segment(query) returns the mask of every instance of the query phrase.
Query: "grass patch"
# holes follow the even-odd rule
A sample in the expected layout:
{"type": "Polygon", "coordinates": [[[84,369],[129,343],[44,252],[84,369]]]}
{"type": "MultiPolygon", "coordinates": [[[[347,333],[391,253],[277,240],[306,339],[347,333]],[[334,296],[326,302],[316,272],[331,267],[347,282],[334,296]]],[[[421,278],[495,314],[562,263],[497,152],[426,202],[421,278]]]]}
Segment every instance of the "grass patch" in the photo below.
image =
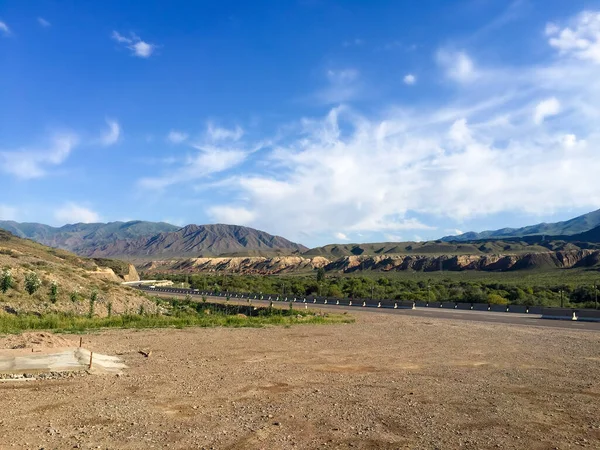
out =
{"type": "Polygon", "coordinates": [[[86,331],[113,328],[128,328],[132,329],[157,328],[213,327],[261,327],[271,325],[287,326],[299,324],[316,324],[353,323],[354,319],[345,315],[318,314],[307,311],[291,311],[274,308],[255,308],[243,306],[212,304],[201,304],[197,308],[180,301],[165,301],[172,306],[168,314],[127,314],[102,318],[81,316],[70,313],[34,314],[0,314],[0,334],[11,334],[34,330],[39,330],[72,333],[81,333],[86,331]],[[251,308],[251,314],[244,314],[240,308],[251,308]]]}

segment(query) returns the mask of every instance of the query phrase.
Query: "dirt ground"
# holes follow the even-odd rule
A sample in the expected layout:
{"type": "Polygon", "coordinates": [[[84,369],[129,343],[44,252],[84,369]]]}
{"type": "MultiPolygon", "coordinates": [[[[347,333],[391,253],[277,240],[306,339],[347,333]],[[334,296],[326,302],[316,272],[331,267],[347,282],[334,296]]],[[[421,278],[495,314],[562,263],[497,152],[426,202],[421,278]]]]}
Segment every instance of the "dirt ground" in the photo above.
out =
{"type": "MultiPolygon", "coordinates": [[[[120,355],[129,366],[123,375],[91,375],[69,379],[0,383],[0,448],[56,449],[77,448],[125,449],[169,448],[262,449],[296,448],[417,449],[535,449],[600,448],[600,332],[578,331],[357,312],[355,324],[282,327],[255,329],[115,330],[84,336],[84,347],[109,355],[120,355]],[[147,358],[138,350],[153,351],[147,358]]],[[[14,339],[0,339],[0,348],[16,344],[14,339]]],[[[64,337],[78,343],[79,336],[64,337]]]]}

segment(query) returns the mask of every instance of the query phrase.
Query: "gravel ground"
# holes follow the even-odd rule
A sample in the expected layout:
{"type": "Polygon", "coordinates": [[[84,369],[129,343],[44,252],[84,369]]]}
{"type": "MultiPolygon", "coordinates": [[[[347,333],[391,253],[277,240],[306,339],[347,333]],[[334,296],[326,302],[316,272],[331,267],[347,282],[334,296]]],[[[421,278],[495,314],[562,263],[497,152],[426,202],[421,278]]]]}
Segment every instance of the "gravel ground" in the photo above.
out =
{"type": "MultiPolygon", "coordinates": [[[[101,353],[120,355],[130,367],[121,375],[92,375],[63,379],[0,383],[0,448],[73,448],[130,449],[164,448],[267,449],[287,448],[426,449],[533,449],[600,448],[600,332],[554,329],[356,312],[355,324],[282,327],[255,329],[113,330],[84,336],[84,347],[101,353]],[[138,351],[153,351],[147,358],[138,351]]],[[[9,341],[0,338],[0,349],[9,341]]]]}

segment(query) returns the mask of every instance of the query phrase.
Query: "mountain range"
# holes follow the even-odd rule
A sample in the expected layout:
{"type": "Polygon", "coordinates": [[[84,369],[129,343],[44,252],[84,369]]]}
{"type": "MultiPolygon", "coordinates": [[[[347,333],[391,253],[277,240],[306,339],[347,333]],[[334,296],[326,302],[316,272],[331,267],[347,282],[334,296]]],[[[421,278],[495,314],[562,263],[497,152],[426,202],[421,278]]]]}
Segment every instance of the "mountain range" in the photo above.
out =
{"type": "Polygon", "coordinates": [[[178,227],[167,223],[138,221],[65,225],[58,228],[36,223],[20,223],[9,221],[0,221],[0,228],[7,230],[18,237],[31,239],[45,245],[70,251],[82,256],[98,258],[142,259],[154,257],[167,258],[213,256],[242,254],[258,256],[287,254],[303,252],[308,248],[278,236],[274,236],[265,232],[242,226],[218,224],[210,225],[188,225],[184,227],[178,227]]]}
{"type": "Polygon", "coordinates": [[[564,236],[573,235],[591,230],[596,227],[600,226],[600,209],[595,211],[579,216],[569,220],[555,223],[544,223],[518,228],[505,228],[480,232],[469,232],[455,236],[446,236],[440,239],[446,242],[457,242],[474,241],[486,239],[501,239],[536,235],[559,236],[564,236]]]}
{"type": "Polygon", "coordinates": [[[539,224],[516,229],[508,228],[491,231],[465,233],[458,236],[447,236],[435,241],[419,242],[395,242],[352,244],[334,244],[310,249],[281,237],[247,227],[221,224],[177,226],[162,222],[137,221],[85,224],[81,223],[56,227],[35,223],[19,223],[11,221],[0,221],[0,229],[5,229],[18,237],[31,239],[45,245],[70,251],[81,256],[96,258],[117,258],[131,260],[146,260],[215,257],[277,257],[291,255],[300,255],[306,258],[323,257],[330,260],[353,256],[412,255],[449,255],[520,254],[592,249],[598,249],[598,245],[590,243],[600,243],[600,209],[564,222],[539,224]]]}

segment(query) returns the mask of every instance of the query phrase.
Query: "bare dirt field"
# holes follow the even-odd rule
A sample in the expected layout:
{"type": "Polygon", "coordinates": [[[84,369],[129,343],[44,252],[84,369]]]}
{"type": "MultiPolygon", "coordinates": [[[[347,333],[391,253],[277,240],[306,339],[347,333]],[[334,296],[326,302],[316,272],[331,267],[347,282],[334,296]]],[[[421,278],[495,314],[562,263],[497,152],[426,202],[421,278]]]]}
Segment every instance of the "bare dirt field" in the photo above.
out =
{"type": "MultiPolygon", "coordinates": [[[[600,448],[600,332],[545,328],[356,312],[356,324],[280,327],[256,329],[112,330],[84,336],[84,347],[108,355],[120,355],[129,367],[122,375],[90,375],[65,379],[0,383],[0,448],[62,449],[73,448],[130,449],[162,448],[269,449],[287,448],[310,449],[318,448],[533,449],[600,448]],[[138,351],[153,351],[147,358],[138,351]]],[[[0,348],[21,342],[13,338],[0,338],[0,348]]],[[[79,336],[62,336],[78,344],[79,336]]]]}

